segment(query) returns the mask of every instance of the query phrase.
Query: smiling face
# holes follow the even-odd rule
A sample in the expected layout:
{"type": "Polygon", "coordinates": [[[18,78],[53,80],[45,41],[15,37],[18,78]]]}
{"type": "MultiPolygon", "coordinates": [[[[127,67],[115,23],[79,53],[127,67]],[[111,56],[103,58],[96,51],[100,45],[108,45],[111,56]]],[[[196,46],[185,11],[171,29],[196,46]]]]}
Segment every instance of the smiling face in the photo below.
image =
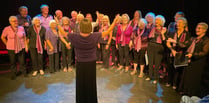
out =
{"type": "Polygon", "coordinates": [[[176,27],[177,25],[177,29],[185,28],[186,25],[185,25],[184,21],[180,19],[181,20],[177,20],[176,27]]]}
{"type": "Polygon", "coordinates": [[[41,25],[41,22],[39,18],[35,18],[33,21],[33,24],[38,27],[41,25]]]}
{"type": "Polygon", "coordinates": [[[12,27],[17,27],[18,25],[18,21],[16,17],[15,16],[11,16],[9,19],[9,22],[12,27]]]}
{"type": "Polygon", "coordinates": [[[128,24],[129,21],[129,17],[126,15],[122,15],[122,24],[128,24]]]}
{"type": "Polygon", "coordinates": [[[205,34],[207,30],[208,29],[205,29],[203,25],[198,24],[196,28],[196,34],[197,36],[201,36],[205,35],[205,34]]]}

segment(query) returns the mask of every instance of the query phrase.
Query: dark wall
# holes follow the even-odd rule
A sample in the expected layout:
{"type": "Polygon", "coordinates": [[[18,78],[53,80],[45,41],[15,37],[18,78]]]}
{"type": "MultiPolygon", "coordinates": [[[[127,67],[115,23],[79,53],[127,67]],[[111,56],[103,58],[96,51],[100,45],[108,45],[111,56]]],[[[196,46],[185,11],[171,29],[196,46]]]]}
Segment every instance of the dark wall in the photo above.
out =
{"type": "Polygon", "coordinates": [[[94,21],[96,19],[95,12],[97,10],[101,12],[110,16],[111,22],[114,17],[115,14],[120,13],[120,14],[124,13],[128,13],[131,19],[133,16],[133,14],[135,10],[141,10],[142,12],[143,18],[147,12],[151,11],[155,13],[156,14],[160,14],[166,17],[166,27],[169,23],[169,22],[173,21],[174,14],[178,11],[184,11],[188,20],[189,24],[189,31],[194,32],[195,27],[198,22],[203,21],[208,23],[209,25],[209,17],[208,8],[209,4],[204,0],[150,0],[6,0],[5,3],[1,3],[0,6],[3,13],[1,16],[0,23],[0,28],[1,32],[2,30],[5,26],[9,25],[8,20],[9,16],[18,14],[18,7],[25,5],[29,8],[29,16],[30,14],[32,18],[33,17],[39,13],[40,13],[40,5],[44,3],[44,4],[48,4],[50,8],[50,14],[54,15],[54,10],[59,9],[63,11],[64,15],[70,17],[70,12],[73,10],[80,11],[84,14],[88,13],[92,13],[94,21]]]}

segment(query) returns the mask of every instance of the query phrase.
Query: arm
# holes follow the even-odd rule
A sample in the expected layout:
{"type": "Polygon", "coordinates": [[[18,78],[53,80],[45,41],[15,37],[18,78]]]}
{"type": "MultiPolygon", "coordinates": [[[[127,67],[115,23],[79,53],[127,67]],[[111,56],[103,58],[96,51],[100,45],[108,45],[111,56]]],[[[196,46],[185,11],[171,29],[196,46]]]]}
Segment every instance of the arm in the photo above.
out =
{"type": "Polygon", "coordinates": [[[114,20],[110,27],[109,27],[107,31],[102,32],[102,37],[104,38],[106,35],[110,34],[110,33],[114,28],[117,21],[118,19],[119,21],[119,15],[117,15],[114,20]]]}
{"type": "Polygon", "coordinates": [[[7,42],[6,36],[5,38],[2,34],[1,39],[2,41],[6,46],[7,42]]]}
{"type": "Polygon", "coordinates": [[[46,43],[49,47],[50,48],[49,51],[53,51],[54,49],[50,41],[51,40],[46,40],[46,43]]]}
{"type": "Polygon", "coordinates": [[[198,59],[207,55],[209,51],[209,40],[206,40],[204,43],[203,47],[201,51],[197,53],[193,53],[193,57],[196,59],[198,59]]]}
{"type": "Polygon", "coordinates": [[[106,44],[106,49],[108,49],[110,45],[112,38],[112,32],[111,32],[108,39],[107,46],[106,44]]]}

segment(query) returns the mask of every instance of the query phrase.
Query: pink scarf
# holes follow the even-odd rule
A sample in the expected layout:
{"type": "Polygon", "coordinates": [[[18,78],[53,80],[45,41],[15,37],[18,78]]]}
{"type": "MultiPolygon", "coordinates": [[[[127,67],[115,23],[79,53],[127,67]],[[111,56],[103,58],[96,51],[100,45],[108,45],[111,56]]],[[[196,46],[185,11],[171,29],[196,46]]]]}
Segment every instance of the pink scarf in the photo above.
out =
{"type": "Polygon", "coordinates": [[[40,34],[39,36],[40,29],[36,28],[36,26],[33,26],[36,33],[37,34],[36,43],[37,52],[41,54],[43,54],[43,51],[41,43],[40,34]]]}
{"type": "Polygon", "coordinates": [[[19,38],[17,34],[18,30],[18,27],[16,31],[11,25],[11,28],[15,35],[14,43],[15,49],[15,54],[19,53],[22,49],[21,43],[19,38]]]}
{"type": "Polygon", "coordinates": [[[158,30],[154,27],[151,31],[149,35],[149,38],[154,38],[155,37],[155,33],[159,34],[157,37],[156,42],[160,44],[162,43],[162,41],[161,32],[162,28],[159,30],[158,30]]]}
{"type": "Polygon", "coordinates": [[[141,37],[144,32],[145,29],[144,28],[141,32],[138,28],[137,33],[138,35],[135,42],[135,49],[138,53],[141,48],[141,37]]]}
{"type": "MultiPolygon", "coordinates": [[[[179,42],[184,42],[186,37],[186,33],[183,33],[181,37],[180,38],[179,42]]],[[[177,33],[175,33],[174,38],[174,40],[177,40],[177,33]]],[[[174,48],[176,45],[174,42],[173,44],[174,48]]]]}
{"type": "Polygon", "coordinates": [[[120,27],[121,31],[121,36],[120,41],[122,42],[122,46],[125,46],[125,36],[124,32],[128,29],[131,23],[130,21],[129,23],[124,31],[122,29],[122,25],[120,26],[121,28],[120,27]]]}
{"type": "Polygon", "coordinates": [[[196,43],[200,42],[202,40],[200,39],[197,40],[196,37],[192,42],[190,46],[187,50],[188,53],[193,54],[193,51],[194,53],[196,43]]]}

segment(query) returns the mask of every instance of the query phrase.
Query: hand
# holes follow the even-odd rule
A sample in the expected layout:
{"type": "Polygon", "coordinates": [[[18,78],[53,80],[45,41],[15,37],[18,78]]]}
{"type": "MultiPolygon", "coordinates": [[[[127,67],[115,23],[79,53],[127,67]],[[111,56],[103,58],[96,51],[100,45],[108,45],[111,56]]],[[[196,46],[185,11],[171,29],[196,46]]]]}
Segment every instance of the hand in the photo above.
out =
{"type": "Polygon", "coordinates": [[[165,28],[164,26],[161,32],[161,34],[165,34],[165,33],[167,30],[166,26],[165,28]]]}
{"type": "Polygon", "coordinates": [[[168,40],[167,41],[172,43],[176,43],[176,40],[172,39],[173,38],[168,38],[168,40]]]}
{"type": "Polygon", "coordinates": [[[28,46],[25,47],[25,52],[28,52],[28,46]]]}
{"type": "Polygon", "coordinates": [[[120,15],[118,13],[115,17],[114,22],[117,23],[120,19],[120,15]]]}
{"type": "Polygon", "coordinates": [[[98,42],[98,48],[100,48],[100,44],[98,42]]]}
{"type": "Polygon", "coordinates": [[[184,56],[187,56],[185,57],[191,58],[192,56],[192,54],[190,53],[184,56]]]}
{"type": "Polygon", "coordinates": [[[107,51],[109,49],[109,45],[107,44],[105,48],[107,51]]]}
{"type": "Polygon", "coordinates": [[[67,49],[71,49],[71,44],[69,43],[67,43],[66,46],[67,49]]]}
{"type": "Polygon", "coordinates": [[[172,49],[171,52],[174,57],[175,57],[176,53],[176,51],[172,49]]]}
{"type": "Polygon", "coordinates": [[[116,40],[116,38],[114,37],[112,37],[112,40],[116,40]]]}
{"type": "Polygon", "coordinates": [[[54,16],[54,20],[55,20],[58,25],[59,23],[59,21],[57,17],[56,16],[55,14],[54,16]]]}
{"type": "Polygon", "coordinates": [[[54,48],[50,48],[49,51],[52,52],[54,51],[54,48]]]}
{"type": "Polygon", "coordinates": [[[116,43],[116,49],[118,49],[118,45],[116,43]]]}

